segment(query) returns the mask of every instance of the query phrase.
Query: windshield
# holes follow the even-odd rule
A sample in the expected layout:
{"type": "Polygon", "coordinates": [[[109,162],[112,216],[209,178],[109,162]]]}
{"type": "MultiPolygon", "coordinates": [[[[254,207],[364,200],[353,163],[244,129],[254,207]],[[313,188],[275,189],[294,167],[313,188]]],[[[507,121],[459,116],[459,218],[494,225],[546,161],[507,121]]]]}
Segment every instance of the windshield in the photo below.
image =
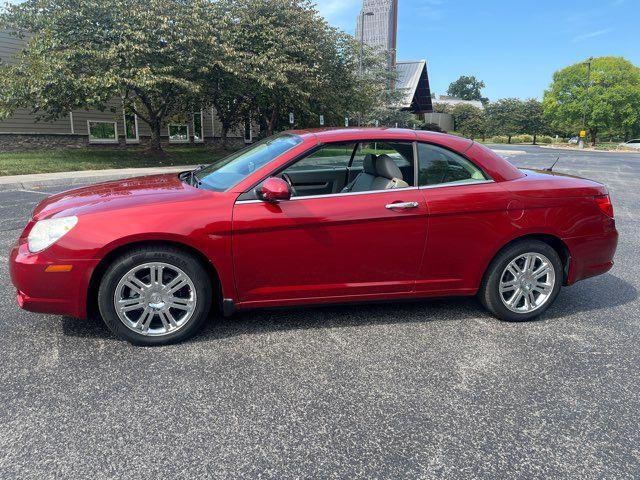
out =
{"type": "Polygon", "coordinates": [[[195,173],[199,181],[199,187],[215,191],[225,191],[234,186],[255,171],[289,150],[303,142],[302,138],[296,135],[288,134],[282,134],[262,140],[253,145],[231,155],[195,173]]]}

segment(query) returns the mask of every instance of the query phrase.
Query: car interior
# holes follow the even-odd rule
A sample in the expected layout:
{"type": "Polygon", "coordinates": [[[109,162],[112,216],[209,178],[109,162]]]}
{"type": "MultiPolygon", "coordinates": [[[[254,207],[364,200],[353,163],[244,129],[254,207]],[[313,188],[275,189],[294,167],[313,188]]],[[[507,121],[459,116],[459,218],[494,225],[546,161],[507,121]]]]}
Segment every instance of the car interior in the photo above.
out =
{"type": "Polygon", "coordinates": [[[340,193],[360,192],[404,188],[414,185],[414,163],[413,144],[409,142],[384,143],[380,142],[360,142],[356,143],[327,145],[288,168],[279,175],[291,185],[293,196],[307,196],[340,193]]]}

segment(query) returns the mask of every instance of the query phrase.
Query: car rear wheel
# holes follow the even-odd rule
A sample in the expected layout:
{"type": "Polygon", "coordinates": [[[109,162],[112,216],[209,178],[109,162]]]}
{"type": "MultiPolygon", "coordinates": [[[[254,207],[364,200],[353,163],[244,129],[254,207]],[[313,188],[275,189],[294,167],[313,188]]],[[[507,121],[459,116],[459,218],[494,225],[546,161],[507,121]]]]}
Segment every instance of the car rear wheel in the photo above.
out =
{"type": "Polygon", "coordinates": [[[98,294],[98,304],[101,316],[108,327],[115,335],[134,344],[151,346],[175,343],[193,336],[203,325],[208,315],[212,300],[212,288],[208,274],[197,260],[182,251],[173,248],[145,247],[129,251],[114,261],[105,273],[100,284],[98,294]]]}
{"type": "Polygon", "coordinates": [[[497,255],[490,265],[485,275],[478,294],[480,300],[487,309],[499,319],[507,321],[526,321],[538,317],[554,302],[561,288],[563,272],[561,259],[556,251],[546,243],[535,240],[523,240],[507,247],[497,255]]]}

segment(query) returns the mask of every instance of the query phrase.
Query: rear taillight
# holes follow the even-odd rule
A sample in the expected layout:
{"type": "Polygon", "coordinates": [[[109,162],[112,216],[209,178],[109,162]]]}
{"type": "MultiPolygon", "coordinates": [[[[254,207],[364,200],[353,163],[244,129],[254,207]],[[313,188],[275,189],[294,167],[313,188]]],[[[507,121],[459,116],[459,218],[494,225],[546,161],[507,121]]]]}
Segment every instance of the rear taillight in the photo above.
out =
{"type": "Polygon", "coordinates": [[[614,210],[609,195],[602,195],[594,197],[595,200],[598,206],[603,213],[612,218],[614,218],[614,210]]]}

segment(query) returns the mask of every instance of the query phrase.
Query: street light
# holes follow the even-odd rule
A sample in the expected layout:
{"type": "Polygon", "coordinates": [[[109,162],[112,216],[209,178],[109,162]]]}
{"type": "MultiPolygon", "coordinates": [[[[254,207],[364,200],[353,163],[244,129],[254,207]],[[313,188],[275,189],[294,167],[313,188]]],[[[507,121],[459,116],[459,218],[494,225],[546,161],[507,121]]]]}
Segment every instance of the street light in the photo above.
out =
{"type": "MultiPolygon", "coordinates": [[[[590,82],[591,70],[591,64],[594,57],[590,57],[585,63],[587,64],[587,81],[585,90],[583,112],[582,131],[586,132],[586,119],[588,104],[589,88],[591,81],[590,82]]],[[[582,149],[585,147],[585,142],[586,134],[584,139],[580,134],[579,141],[579,148],[582,149]]]]}
{"type": "Polygon", "coordinates": [[[365,16],[374,16],[374,12],[364,12],[364,9],[361,14],[361,18],[360,23],[361,23],[360,42],[360,68],[359,68],[361,77],[363,74],[363,68],[364,46],[364,34],[365,16]]]}
{"type": "MultiPolygon", "coordinates": [[[[359,69],[359,73],[361,78],[364,74],[363,66],[364,48],[364,36],[365,16],[372,16],[375,14],[372,12],[364,12],[364,9],[361,14],[360,25],[361,29],[360,36],[360,48],[359,69]]],[[[358,126],[362,126],[362,112],[360,112],[358,118],[358,126]]]]}

